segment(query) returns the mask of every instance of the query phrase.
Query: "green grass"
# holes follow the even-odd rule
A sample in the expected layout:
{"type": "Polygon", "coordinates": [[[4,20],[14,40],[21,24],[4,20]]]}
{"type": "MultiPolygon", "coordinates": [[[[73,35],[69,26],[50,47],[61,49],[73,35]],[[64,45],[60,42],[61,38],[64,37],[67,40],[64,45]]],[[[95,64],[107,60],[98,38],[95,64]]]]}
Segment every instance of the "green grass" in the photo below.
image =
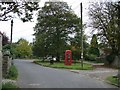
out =
{"type": "Polygon", "coordinates": [[[109,76],[109,78],[108,76],[106,80],[111,84],[118,86],[118,81],[119,79],[117,77],[113,76],[109,76]]]}
{"type": "Polygon", "coordinates": [[[34,63],[44,66],[54,68],[68,69],[78,70],[92,70],[92,68],[93,70],[92,65],[88,64],[84,64],[83,67],[83,69],[82,68],[80,63],[73,64],[71,65],[67,65],[67,66],[63,64],[65,63],[55,62],[53,63],[55,64],[50,65],[50,63],[48,62],[34,61],[34,63]]]}
{"type": "Polygon", "coordinates": [[[18,76],[18,72],[15,66],[13,64],[9,69],[8,76],[7,74],[7,79],[9,79],[16,80],[18,76]]]}
{"type": "Polygon", "coordinates": [[[2,90],[17,90],[18,88],[15,84],[11,82],[6,82],[8,83],[2,83],[2,90]]]}
{"type": "Polygon", "coordinates": [[[2,85],[0,81],[0,90],[2,89],[2,85]]]}

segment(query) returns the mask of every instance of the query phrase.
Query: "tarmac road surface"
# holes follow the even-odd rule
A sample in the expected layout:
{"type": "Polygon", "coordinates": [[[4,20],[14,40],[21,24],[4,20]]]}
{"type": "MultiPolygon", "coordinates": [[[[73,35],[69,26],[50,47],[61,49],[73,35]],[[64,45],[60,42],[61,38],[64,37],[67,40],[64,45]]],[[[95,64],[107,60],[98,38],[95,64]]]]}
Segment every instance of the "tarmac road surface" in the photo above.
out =
{"type": "Polygon", "coordinates": [[[32,60],[14,60],[14,64],[15,64],[18,70],[19,74],[18,78],[17,83],[20,88],[116,88],[116,87],[99,80],[98,80],[94,78],[87,77],[83,75],[71,72],[69,70],[65,70],[57,69],[53,68],[45,67],[32,63],[32,60]]]}

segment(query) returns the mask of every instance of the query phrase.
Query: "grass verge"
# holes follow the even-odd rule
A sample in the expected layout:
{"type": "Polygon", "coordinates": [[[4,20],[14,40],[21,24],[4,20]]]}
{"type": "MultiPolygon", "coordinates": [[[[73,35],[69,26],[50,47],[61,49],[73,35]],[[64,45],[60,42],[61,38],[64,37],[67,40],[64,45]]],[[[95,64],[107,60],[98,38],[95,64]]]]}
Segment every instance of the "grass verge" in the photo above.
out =
{"type": "Polygon", "coordinates": [[[0,90],[2,89],[2,85],[0,81],[0,90]]]}
{"type": "Polygon", "coordinates": [[[18,88],[15,84],[11,82],[6,82],[8,83],[2,83],[2,90],[18,90],[18,88]]]}
{"type": "Polygon", "coordinates": [[[106,77],[108,78],[106,79],[108,83],[113,84],[111,85],[119,86],[118,83],[119,80],[118,77],[114,76],[108,76],[110,77],[106,77]]]}
{"type": "Polygon", "coordinates": [[[6,78],[9,79],[16,80],[18,76],[18,72],[16,67],[14,66],[16,65],[12,65],[9,69],[9,70],[8,74],[6,78]]]}
{"type": "Polygon", "coordinates": [[[53,62],[55,63],[51,65],[49,62],[35,61],[34,62],[34,63],[47,67],[55,68],[66,69],[80,70],[91,70],[93,69],[92,66],[93,65],[88,64],[84,64],[83,67],[83,69],[82,68],[80,63],[74,63],[71,65],[67,65],[69,66],[64,65],[64,63],[57,62],[53,62]]]}

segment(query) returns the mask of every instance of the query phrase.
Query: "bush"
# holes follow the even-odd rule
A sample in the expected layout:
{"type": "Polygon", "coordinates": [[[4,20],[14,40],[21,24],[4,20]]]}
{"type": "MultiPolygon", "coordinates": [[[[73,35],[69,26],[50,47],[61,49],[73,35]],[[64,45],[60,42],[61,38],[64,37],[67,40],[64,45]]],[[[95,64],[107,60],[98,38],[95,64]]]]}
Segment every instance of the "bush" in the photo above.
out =
{"type": "Polygon", "coordinates": [[[97,56],[92,54],[88,54],[90,55],[86,55],[85,60],[95,61],[97,56]]]}
{"type": "Polygon", "coordinates": [[[109,54],[111,55],[106,56],[106,59],[110,65],[114,60],[115,58],[115,55],[113,54],[109,54]]]}
{"type": "Polygon", "coordinates": [[[7,77],[9,79],[17,79],[18,75],[18,72],[15,66],[13,65],[12,65],[9,70],[7,77]]]}
{"type": "Polygon", "coordinates": [[[100,55],[99,49],[97,48],[95,48],[91,47],[89,51],[89,55],[90,54],[98,56],[100,55]]]}
{"type": "Polygon", "coordinates": [[[2,83],[2,90],[17,90],[18,88],[15,84],[11,82],[6,82],[8,83],[2,83]]]}

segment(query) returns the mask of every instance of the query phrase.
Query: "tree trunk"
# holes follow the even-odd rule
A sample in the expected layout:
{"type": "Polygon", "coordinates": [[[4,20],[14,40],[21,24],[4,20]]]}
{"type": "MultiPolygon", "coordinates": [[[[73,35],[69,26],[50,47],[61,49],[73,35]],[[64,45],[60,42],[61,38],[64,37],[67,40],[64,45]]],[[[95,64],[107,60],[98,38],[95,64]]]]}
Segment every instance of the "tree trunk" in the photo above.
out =
{"type": "Polygon", "coordinates": [[[56,56],[56,61],[59,62],[60,62],[60,54],[58,52],[56,56]]]}

